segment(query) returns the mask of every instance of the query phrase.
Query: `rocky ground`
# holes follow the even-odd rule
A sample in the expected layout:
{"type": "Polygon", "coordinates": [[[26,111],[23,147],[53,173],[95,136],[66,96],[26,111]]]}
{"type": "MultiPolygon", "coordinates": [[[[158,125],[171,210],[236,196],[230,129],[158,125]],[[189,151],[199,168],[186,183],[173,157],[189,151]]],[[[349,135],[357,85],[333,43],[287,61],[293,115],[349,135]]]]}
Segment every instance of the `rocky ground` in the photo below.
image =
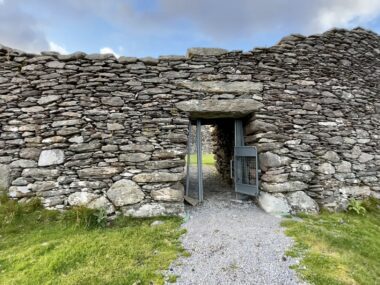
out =
{"type": "Polygon", "coordinates": [[[249,201],[241,203],[235,201],[229,186],[223,183],[213,167],[205,167],[204,168],[205,192],[205,202],[197,207],[187,208],[186,221],[183,226],[188,232],[183,238],[183,245],[192,256],[178,259],[170,269],[169,274],[178,275],[177,284],[282,284],[300,284],[294,271],[288,268],[297,261],[284,256],[286,249],[292,244],[292,240],[284,235],[283,230],[280,226],[281,219],[267,214],[260,209],[253,203],[249,201]]]}

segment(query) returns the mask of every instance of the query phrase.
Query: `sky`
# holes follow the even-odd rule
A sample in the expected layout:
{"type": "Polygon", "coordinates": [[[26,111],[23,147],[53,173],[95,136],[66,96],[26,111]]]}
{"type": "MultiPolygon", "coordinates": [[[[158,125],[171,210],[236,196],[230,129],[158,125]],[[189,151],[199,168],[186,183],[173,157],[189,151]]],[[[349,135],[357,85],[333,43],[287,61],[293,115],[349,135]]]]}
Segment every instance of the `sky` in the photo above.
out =
{"type": "Polygon", "coordinates": [[[292,33],[307,35],[321,33],[334,27],[350,29],[359,26],[380,33],[380,0],[208,0],[0,0],[0,44],[25,51],[36,53],[43,51],[57,51],[64,54],[79,51],[90,53],[112,53],[118,56],[135,56],[184,55],[189,47],[218,47],[230,50],[251,50],[256,47],[266,47],[274,45],[283,37],[292,33]]]}

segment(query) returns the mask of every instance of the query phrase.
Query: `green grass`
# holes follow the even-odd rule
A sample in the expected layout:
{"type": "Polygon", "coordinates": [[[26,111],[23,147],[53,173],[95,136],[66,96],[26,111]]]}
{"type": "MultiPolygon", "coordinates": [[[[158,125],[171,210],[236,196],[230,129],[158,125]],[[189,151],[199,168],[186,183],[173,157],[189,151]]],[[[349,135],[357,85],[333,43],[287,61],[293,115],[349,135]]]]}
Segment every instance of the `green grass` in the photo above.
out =
{"type": "MultiPolygon", "coordinates": [[[[202,154],[202,164],[209,165],[214,165],[215,163],[214,154],[202,154]]],[[[197,155],[195,154],[191,154],[190,157],[190,164],[197,164],[197,155]]]]}
{"type": "MultiPolygon", "coordinates": [[[[152,284],[164,284],[163,270],[167,269],[171,262],[184,253],[179,238],[184,232],[180,229],[181,219],[177,218],[136,219],[128,218],[119,218],[107,227],[101,227],[95,212],[84,208],[80,208],[62,213],[55,211],[44,210],[37,200],[23,205],[1,198],[0,209],[0,284],[14,285],[35,284],[73,285],[96,284],[152,284]],[[150,224],[157,219],[164,221],[162,225],[152,227],[150,224]]],[[[175,278],[170,275],[169,279],[175,278]]]]}
{"type": "Polygon", "coordinates": [[[359,215],[352,213],[333,213],[323,212],[319,215],[314,216],[310,215],[301,215],[302,221],[298,222],[293,220],[286,220],[281,224],[286,227],[286,234],[294,238],[296,242],[294,247],[288,253],[288,255],[302,258],[301,262],[294,267],[301,277],[313,284],[321,285],[350,284],[358,284],[373,285],[380,284],[380,202],[375,200],[368,200],[363,204],[367,210],[367,215],[359,215]]]}

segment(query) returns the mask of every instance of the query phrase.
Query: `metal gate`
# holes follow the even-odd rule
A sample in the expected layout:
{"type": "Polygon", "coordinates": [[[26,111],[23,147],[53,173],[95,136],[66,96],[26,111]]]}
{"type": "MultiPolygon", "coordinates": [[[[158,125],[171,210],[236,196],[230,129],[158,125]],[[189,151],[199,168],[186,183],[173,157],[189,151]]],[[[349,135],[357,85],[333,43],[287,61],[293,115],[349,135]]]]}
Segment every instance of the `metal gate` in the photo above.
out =
{"type": "Polygon", "coordinates": [[[259,192],[258,177],[259,172],[258,169],[258,164],[257,151],[255,147],[245,146],[244,137],[244,133],[243,124],[241,120],[235,120],[235,145],[234,150],[233,165],[231,162],[231,171],[234,180],[235,188],[235,192],[238,193],[253,196],[257,196],[259,192]]]}
{"type": "MultiPolygon", "coordinates": [[[[244,132],[242,120],[235,120],[235,142],[233,159],[231,161],[231,177],[234,181],[236,193],[253,196],[257,196],[259,192],[258,177],[258,168],[257,151],[255,147],[244,146],[244,132]]],[[[196,135],[195,140],[197,156],[197,197],[192,196],[189,191],[190,185],[190,155],[192,138],[191,135],[191,122],[189,125],[189,133],[187,155],[187,168],[185,200],[194,205],[198,202],[202,202],[204,197],[203,188],[202,157],[202,153],[201,120],[197,119],[196,122],[196,135]]]]}

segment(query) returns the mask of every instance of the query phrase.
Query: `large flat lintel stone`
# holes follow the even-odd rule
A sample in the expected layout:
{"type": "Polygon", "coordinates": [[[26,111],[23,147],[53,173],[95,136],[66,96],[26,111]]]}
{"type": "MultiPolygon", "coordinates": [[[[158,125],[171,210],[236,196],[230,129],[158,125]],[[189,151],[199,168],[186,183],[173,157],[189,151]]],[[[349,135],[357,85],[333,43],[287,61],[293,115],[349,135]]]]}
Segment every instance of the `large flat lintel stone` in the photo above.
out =
{"type": "Polygon", "coordinates": [[[223,100],[215,100],[212,99],[208,100],[192,100],[180,102],[176,104],[176,107],[182,111],[189,113],[191,118],[215,119],[220,118],[241,118],[250,114],[258,110],[264,106],[263,104],[255,100],[251,99],[245,99],[223,100]]]}
{"type": "Polygon", "coordinates": [[[259,92],[263,91],[263,83],[259,82],[245,81],[235,81],[231,82],[219,81],[199,81],[181,80],[176,82],[179,86],[187,88],[194,91],[199,91],[207,93],[216,93],[221,94],[226,93],[239,94],[243,94],[259,92]]]}

